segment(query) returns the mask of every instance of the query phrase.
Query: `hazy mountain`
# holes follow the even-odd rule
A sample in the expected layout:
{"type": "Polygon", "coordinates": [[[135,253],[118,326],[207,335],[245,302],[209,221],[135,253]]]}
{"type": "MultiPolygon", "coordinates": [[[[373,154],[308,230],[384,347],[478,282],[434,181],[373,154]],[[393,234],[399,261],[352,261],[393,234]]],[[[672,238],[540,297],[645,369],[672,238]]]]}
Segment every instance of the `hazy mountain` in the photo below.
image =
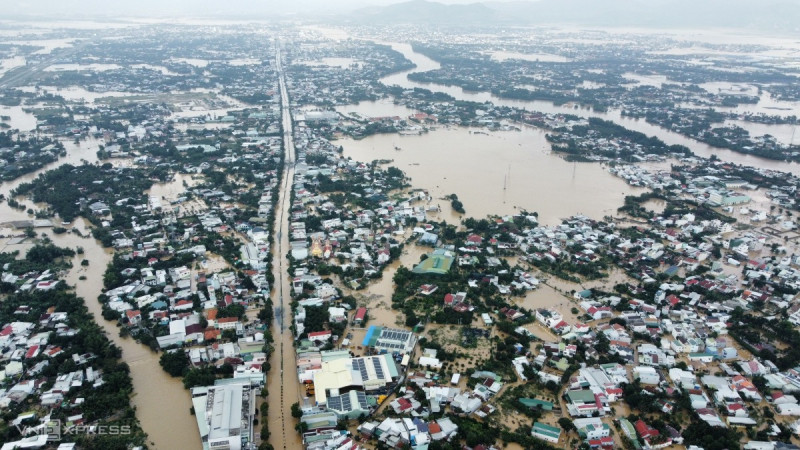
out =
{"type": "Polygon", "coordinates": [[[398,23],[460,25],[468,25],[504,21],[503,12],[483,3],[465,4],[445,4],[424,0],[413,0],[408,2],[399,3],[381,7],[374,6],[357,10],[348,17],[353,21],[364,23],[373,23],[377,24],[398,23]]]}
{"type": "Polygon", "coordinates": [[[382,7],[372,7],[359,10],[350,15],[350,20],[362,23],[405,23],[434,24],[454,26],[463,25],[531,25],[564,24],[605,27],[682,28],[733,28],[781,33],[790,32],[800,32],[800,2],[792,0],[545,0],[534,2],[518,1],[477,3],[462,5],[448,5],[422,0],[414,0],[382,7]]]}
{"type": "Polygon", "coordinates": [[[514,0],[510,1],[492,0],[438,0],[434,1],[416,0],[404,2],[400,0],[229,0],[222,2],[215,0],[148,0],[126,1],[92,0],[20,0],[3,5],[4,20],[17,18],[102,19],[117,20],[133,17],[143,18],[270,19],[288,16],[302,18],[318,17],[332,23],[372,23],[379,24],[410,23],[448,26],[569,24],[600,27],[685,28],[730,28],[786,34],[800,34],[800,0],[514,0]]]}

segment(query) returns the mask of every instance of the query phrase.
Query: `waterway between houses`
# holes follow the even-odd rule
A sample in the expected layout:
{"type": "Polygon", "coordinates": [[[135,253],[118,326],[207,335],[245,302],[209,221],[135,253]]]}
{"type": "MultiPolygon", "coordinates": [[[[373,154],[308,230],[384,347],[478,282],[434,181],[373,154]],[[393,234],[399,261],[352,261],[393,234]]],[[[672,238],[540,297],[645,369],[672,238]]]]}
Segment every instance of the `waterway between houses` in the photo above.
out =
{"type": "MultiPolygon", "coordinates": [[[[159,366],[159,355],[130,338],[121,338],[116,323],[103,320],[101,306],[97,299],[101,292],[104,272],[113,255],[112,250],[103,248],[91,235],[88,222],[78,218],[66,228],[76,227],[85,238],[72,233],[54,234],[50,229],[36,228],[37,233],[49,236],[56,245],[73,248],[82,247],[85,253],[74,258],[73,266],[64,280],[75,288],[77,295],[83,298],[89,310],[113,342],[122,349],[122,358],[129,366],[135,394],[131,400],[142,427],[149,436],[150,447],[156,449],[171,449],[202,448],[195,419],[188,411],[191,405],[190,394],[184,389],[180,379],[171,377],[159,366]],[[81,267],[80,259],[89,259],[89,267],[81,267]]],[[[0,185],[0,192],[7,197],[19,184],[33,180],[38,174],[55,168],[65,163],[80,164],[82,160],[92,163],[96,162],[97,141],[90,139],[78,142],[65,141],[67,156],[38,171],[0,185]]],[[[7,225],[9,221],[33,219],[26,212],[10,208],[6,202],[1,202],[0,207],[0,235],[6,236],[0,240],[0,251],[7,252],[18,250],[23,253],[32,245],[29,240],[15,245],[10,235],[22,234],[22,230],[15,230],[7,225]]],[[[23,201],[27,208],[42,209],[46,205],[34,205],[29,201],[23,201]]]]}

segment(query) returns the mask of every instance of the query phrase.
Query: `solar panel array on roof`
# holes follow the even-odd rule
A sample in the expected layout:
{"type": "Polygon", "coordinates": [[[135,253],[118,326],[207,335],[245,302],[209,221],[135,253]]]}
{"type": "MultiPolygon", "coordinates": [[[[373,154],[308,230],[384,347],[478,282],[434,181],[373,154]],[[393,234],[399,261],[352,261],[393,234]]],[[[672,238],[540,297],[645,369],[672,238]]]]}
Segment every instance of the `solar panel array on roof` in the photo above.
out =
{"type": "Polygon", "coordinates": [[[363,360],[361,359],[354,359],[353,362],[353,367],[354,369],[359,371],[363,380],[368,380],[368,374],[363,360]]]}
{"type": "Polygon", "coordinates": [[[404,349],[405,347],[403,344],[395,342],[389,341],[378,340],[374,346],[392,350],[399,349],[404,349]]]}
{"type": "Polygon", "coordinates": [[[372,363],[377,376],[380,379],[384,379],[384,375],[382,367],[379,360],[375,357],[372,358],[372,363]]]}
{"type": "Polygon", "coordinates": [[[361,409],[365,409],[365,410],[369,408],[369,406],[367,402],[366,395],[365,393],[361,391],[357,391],[357,398],[361,409]]]}
{"type": "Polygon", "coordinates": [[[409,331],[393,329],[382,329],[380,335],[380,339],[383,339],[395,341],[407,341],[411,334],[409,331]]]}
{"type": "Polygon", "coordinates": [[[349,395],[340,396],[343,409],[341,410],[345,411],[349,411],[352,410],[352,406],[351,402],[350,397],[349,395]]]}
{"type": "Polygon", "coordinates": [[[341,396],[336,396],[332,397],[328,397],[327,402],[329,408],[333,410],[342,411],[342,407],[341,396]]]}

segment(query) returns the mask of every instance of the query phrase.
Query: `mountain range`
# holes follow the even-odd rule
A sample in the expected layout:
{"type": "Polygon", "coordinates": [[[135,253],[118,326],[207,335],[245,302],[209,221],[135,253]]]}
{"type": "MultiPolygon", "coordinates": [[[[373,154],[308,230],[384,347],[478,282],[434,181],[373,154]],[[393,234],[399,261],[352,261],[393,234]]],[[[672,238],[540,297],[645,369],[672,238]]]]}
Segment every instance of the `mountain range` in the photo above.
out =
{"type": "Polygon", "coordinates": [[[514,26],[545,25],[573,25],[601,27],[682,28],[722,28],[768,32],[775,34],[800,33],[800,2],[793,0],[557,0],[494,2],[464,4],[445,4],[424,0],[414,0],[378,7],[368,7],[359,9],[347,15],[347,22],[382,24],[400,23],[451,26],[501,25],[514,26]]]}
{"type": "Polygon", "coordinates": [[[113,21],[123,21],[129,18],[156,18],[166,20],[181,18],[268,20],[283,17],[302,19],[317,18],[331,24],[413,24],[431,26],[529,26],[568,25],[598,27],[608,27],[692,29],[720,28],[767,33],[780,36],[800,34],[800,0],[508,0],[484,0],[471,3],[467,0],[240,0],[140,0],[134,1],[82,0],[20,0],[3,6],[4,20],[54,18],[61,20],[80,20],[99,19],[113,21]]]}

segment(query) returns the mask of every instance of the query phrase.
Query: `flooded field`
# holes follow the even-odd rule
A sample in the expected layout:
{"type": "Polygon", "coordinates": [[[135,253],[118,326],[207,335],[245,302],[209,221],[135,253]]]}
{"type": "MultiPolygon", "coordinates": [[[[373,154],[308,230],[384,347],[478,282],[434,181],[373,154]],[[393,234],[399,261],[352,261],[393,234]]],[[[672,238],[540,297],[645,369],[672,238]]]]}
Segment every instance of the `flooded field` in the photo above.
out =
{"type": "MultiPolygon", "coordinates": [[[[408,268],[418,263],[422,255],[432,251],[430,247],[419,246],[413,243],[405,244],[403,252],[400,258],[387,266],[384,270],[382,278],[369,284],[366,289],[358,291],[342,288],[346,295],[353,295],[357,300],[358,306],[364,306],[368,307],[369,325],[380,325],[388,327],[403,326],[405,318],[403,313],[392,309],[392,295],[394,291],[394,284],[392,280],[396,271],[401,265],[408,268]]],[[[360,345],[361,340],[355,339],[356,335],[352,341],[356,345],[360,345]]],[[[361,333],[359,338],[363,339],[365,333],[361,333]]],[[[406,237],[410,236],[410,232],[406,232],[406,237]]]]}
{"type": "Polygon", "coordinates": [[[566,57],[558,55],[543,53],[526,53],[502,51],[497,51],[490,54],[492,60],[503,61],[511,59],[514,60],[521,60],[535,62],[570,62],[571,60],[566,57]]]}
{"type": "Polygon", "coordinates": [[[204,210],[206,206],[205,202],[200,198],[186,199],[186,191],[203,181],[203,177],[199,175],[195,175],[176,173],[171,181],[167,183],[156,183],[145,193],[150,196],[154,196],[161,200],[162,206],[162,210],[172,210],[176,212],[179,217],[191,214],[204,210]]]}
{"type": "Polygon", "coordinates": [[[24,110],[22,106],[0,106],[0,116],[8,116],[8,119],[0,121],[1,122],[8,125],[13,129],[17,129],[23,132],[35,130],[37,125],[37,120],[34,115],[24,110]]]}
{"type": "Polygon", "coordinates": [[[54,50],[60,48],[65,48],[74,46],[75,43],[79,41],[78,39],[67,38],[63,39],[42,39],[20,40],[5,41],[9,44],[42,47],[33,53],[35,55],[40,55],[49,54],[54,50]]]}
{"type": "Polygon", "coordinates": [[[375,101],[366,101],[351,105],[339,106],[335,108],[337,112],[346,115],[354,114],[360,117],[368,118],[381,117],[392,117],[396,116],[404,119],[417,112],[414,110],[394,103],[389,99],[375,101]]]}
{"type": "MultiPolygon", "coordinates": [[[[455,192],[463,203],[468,217],[484,218],[488,215],[502,215],[519,213],[520,209],[538,212],[541,223],[551,225],[560,223],[561,219],[579,213],[599,219],[606,215],[614,215],[623,202],[624,196],[644,192],[643,188],[633,188],[604,170],[599,164],[571,163],[551,154],[543,131],[530,128],[519,131],[477,133],[465,128],[453,128],[433,131],[419,136],[376,135],[360,140],[345,139],[336,142],[344,147],[344,156],[360,161],[383,159],[394,160],[391,164],[406,172],[415,187],[427,189],[444,211],[449,211],[449,201],[440,199],[455,192]]],[[[444,219],[459,221],[459,215],[444,219]]]]}
{"type": "Polygon", "coordinates": [[[0,59],[0,77],[8,71],[17,67],[26,66],[26,58],[23,56],[16,56],[8,58],[0,59]]]}
{"type": "Polygon", "coordinates": [[[80,101],[92,103],[101,98],[114,97],[129,97],[139,95],[131,92],[109,91],[100,92],[94,91],[90,91],[84,88],[76,86],[63,87],[47,86],[39,86],[38,88],[45,92],[60,96],[70,101],[80,101]]]}

